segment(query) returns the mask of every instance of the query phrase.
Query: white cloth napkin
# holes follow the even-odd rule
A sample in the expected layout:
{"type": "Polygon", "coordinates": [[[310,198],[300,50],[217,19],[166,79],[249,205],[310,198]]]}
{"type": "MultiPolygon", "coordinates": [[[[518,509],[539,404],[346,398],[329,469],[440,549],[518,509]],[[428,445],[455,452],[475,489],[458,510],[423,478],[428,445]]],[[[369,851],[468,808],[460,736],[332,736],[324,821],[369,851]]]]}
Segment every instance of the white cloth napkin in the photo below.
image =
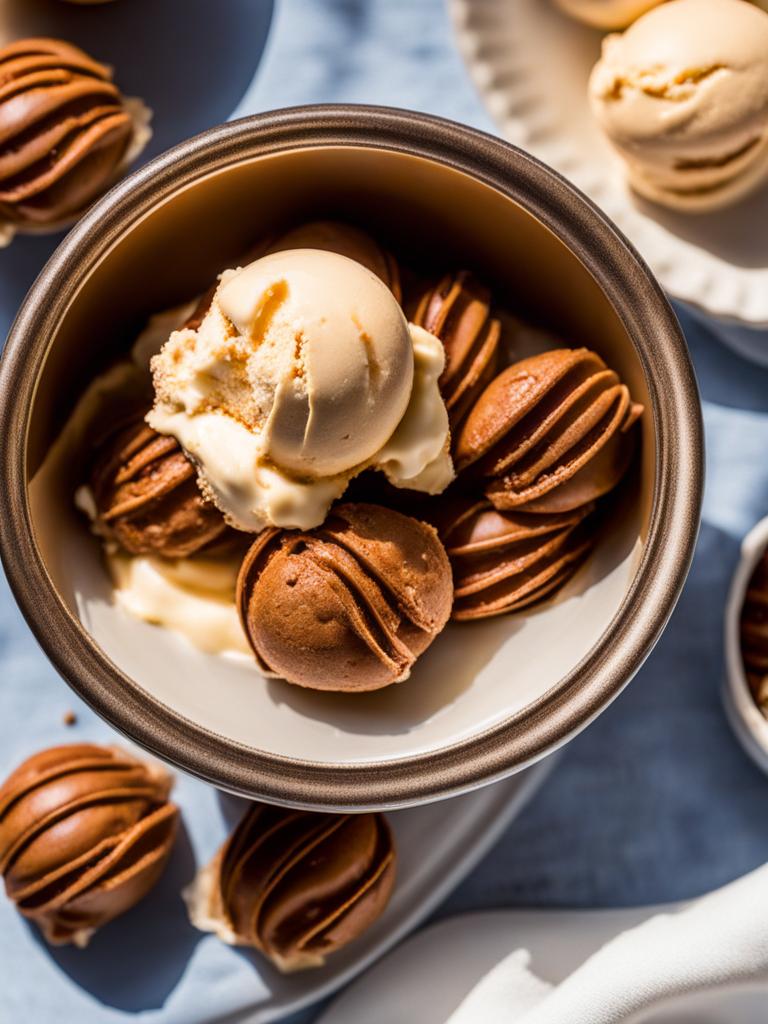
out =
{"type": "Polygon", "coordinates": [[[609,942],[556,988],[541,981],[530,971],[530,958],[526,950],[516,950],[485,976],[451,1016],[448,1024],[627,1024],[646,1012],[683,996],[727,986],[768,984],[768,865],[697,901],[677,913],[658,915],[609,942]]]}

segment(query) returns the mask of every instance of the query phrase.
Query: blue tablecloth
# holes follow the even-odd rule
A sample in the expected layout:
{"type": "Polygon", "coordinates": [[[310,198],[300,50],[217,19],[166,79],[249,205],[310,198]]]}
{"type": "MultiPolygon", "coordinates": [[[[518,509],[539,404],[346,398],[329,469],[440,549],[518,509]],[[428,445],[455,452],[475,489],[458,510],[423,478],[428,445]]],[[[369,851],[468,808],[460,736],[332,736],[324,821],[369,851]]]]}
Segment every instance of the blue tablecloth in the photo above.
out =
{"type": "MultiPolygon", "coordinates": [[[[566,753],[542,791],[489,856],[444,905],[439,914],[506,906],[609,906],[651,903],[695,896],[751,869],[768,858],[768,780],[751,765],[728,730],[717,694],[722,675],[721,611],[742,536],[768,509],[768,373],[737,359],[703,328],[683,317],[703,396],[708,448],[708,477],[702,529],[695,563],[682,599],[660,644],[629,689],[566,753]]],[[[178,793],[188,828],[155,898],[106,930],[98,956],[45,948],[3,899],[0,905],[0,1022],[46,1024],[53,1020],[92,1022],[133,1020],[185,1024],[208,1019],[224,1008],[222,981],[231,997],[247,980],[247,961],[235,971],[215,940],[203,940],[186,925],[177,889],[210,854],[226,830],[226,810],[210,788],[183,778],[178,793]]],[[[253,84],[238,108],[239,114],[304,102],[345,101],[384,103],[427,110],[491,130],[490,122],[473,92],[454,47],[443,0],[278,0],[266,49],[253,84]]],[[[30,636],[3,581],[0,591],[0,773],[43,745],[82,738],[109,739],[110,730],[81,705],[55,675],[30,636]],[[61,716],[68,708],[77,711],[77,725],[66,729],[61,716]]],[[[0,256],[0,314],[4,328],[51,244],[22,241],[0,256]]],[[[117,0],[143,14],[177,0],[117,0]]],[[[202,1],[215,16],[237,0],[202,1]]],[[[151,23],[138,20],[142,32],[151,32],[151,23]]],[[[183,0],[190,10],[202,0],[183,0]]]]}

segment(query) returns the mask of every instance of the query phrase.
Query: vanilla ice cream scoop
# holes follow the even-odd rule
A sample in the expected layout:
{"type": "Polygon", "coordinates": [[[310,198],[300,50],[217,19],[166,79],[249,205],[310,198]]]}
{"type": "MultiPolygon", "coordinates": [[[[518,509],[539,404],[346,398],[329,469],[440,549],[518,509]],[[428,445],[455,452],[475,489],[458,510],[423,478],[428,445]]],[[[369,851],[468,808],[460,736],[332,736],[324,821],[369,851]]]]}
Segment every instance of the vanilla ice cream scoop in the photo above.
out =
{"type": "Polygon", "coordinates": [[[739,199],[763,180],[768,170],[768,14],[744,0],[671,0],[644,15],[622,35],[611,35],[604,40],[602,56],[592,73],[589,88],[592,108],[604,132],[625,161],[631,186],[644,197],[677,209],[711,210],[739,199]]]}
{"type": "Polygon", "coordinates": [[[332,501],[342,494],[352,476],[369,466],[383,469],[394,484],[433,492],[443,490],[453,477],[447,415],[437,384],[444,360],[441,342],[426,332],[410,327],[392,293],[372,271],[347,257],[328,251],[301,249],[272,253],[239,270],[226,272],[200,328],[175,331],[151,363],[157,401],[147,420],[158,432],[174,435],[197,465],[201,486],[235,527],[256,532],[268,525],[306,529],[321,524],[332,501]]]}
{"type": "Polygon", "coordinates": [[[626,27],[643,14],[664,0],[556,0],[557,5],[566,13],[575,19],[597,28],[606,29],[618,29],[626,27]]]}

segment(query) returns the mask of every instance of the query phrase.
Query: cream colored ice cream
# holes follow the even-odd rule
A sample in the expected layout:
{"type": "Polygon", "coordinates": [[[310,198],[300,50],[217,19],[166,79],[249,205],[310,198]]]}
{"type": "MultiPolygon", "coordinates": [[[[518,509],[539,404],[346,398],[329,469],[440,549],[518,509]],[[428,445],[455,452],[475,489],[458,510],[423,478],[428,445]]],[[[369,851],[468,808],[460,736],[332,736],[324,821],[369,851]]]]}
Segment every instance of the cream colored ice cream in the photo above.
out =
{"type": "Polygon", "coordinates": [[[663,2],[663,0],[555,0],[558,6],[566,13],[575,19],[594,27],[602,29],[623,29],[652,8],[663,2]]]}
{"type": "Polygon", "coordinates": [[[382,469],[393,484],[438,493],[453,478],[447,413],[437,386],[445,357],[439,339],[409,324],[387,286],[366,267],[334,252],[306,249],[272,253],[239,270],[224,273],[210,309],[198,330],[175,331],[151,363],[157,401],[147,420],[156,431],[175,436],[199,468],[201,486],[237,528],[256,532],[268,525],[308,529],[320,524],[333,500],[342,494],[352,476],[369,467],[382,469]]]}
{"type": "Polygon", "coordinates": [[[239,620],[234,598],[237,575],[242,559],[242,551],[230,557],[208,558],[203,556],[174,560],[145,556],[133,556],[117,550],[108,549],[105,553],[118,605],[135,618],[173,630],[182,635],[196,647],[207,653],[243,656],[251,662],[252,652],[239,620]]]}
{"type": "Polygon", "coordinates": [[[710,210],[734,202],[760,183],[768,171],[768,15],[745,0],[672,0],[644,16],[622,35],[611,35],[604,41],[602,57],[592,72],[589,89],[593,111],[611,142],[625,160],[630,184],[639,194],[667,206],[685,210],[710,210]]]}

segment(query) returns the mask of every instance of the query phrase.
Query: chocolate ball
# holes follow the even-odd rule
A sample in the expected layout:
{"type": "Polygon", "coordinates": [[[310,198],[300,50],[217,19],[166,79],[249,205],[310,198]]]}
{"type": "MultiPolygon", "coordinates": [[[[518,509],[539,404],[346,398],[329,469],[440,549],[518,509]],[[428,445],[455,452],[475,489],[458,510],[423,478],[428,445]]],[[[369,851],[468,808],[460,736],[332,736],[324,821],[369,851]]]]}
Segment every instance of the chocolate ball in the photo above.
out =
{"type": "Polygon", "coordinates": [[[499,510],[560,513],[580,508],[614,488],[628,469],[636,444],[637,429],[632,429],[642,412],[642,406],[632,402],[628,389],[596,354],[584,348],[552,350],[513,364],[496,377],[478,399],[462,427],[455,446],[455,461],[460,474],[471,468],[474,476],[481,478],[487,498],[499,510]]]}
{"type": "Polygon", "coordinates": [[[757,565],[749,582],[741,612],[740,631],[742,656],[748,683],[758,706],[768,715],[768,553],[764,553],[757,565]]]}
{"type": "Polygon", "coordinates": [[[444,509],[438,529],[452,565],[454,580],[454,601],[452,617],[457,620],[479,619],[520,610],[551,596],[574,574],[594,546],[594,530],[588,517],[594,506],[588,505],[574,511],[560,514],[504,513],[497,510],[486,500],[467,499],[444,509]]]}
{"type": "Polygon", "coordinates": [[[395,876],[396,855],[392,835],[384,817],[376,812],[356,815],[312,813],[254,804],[211,863],[200,875],[186,896],[193,924],[205,930],[214,931],[230,943],[257,948],[284,972],[322,965],[327,957],[358,937],[381,915],[391,895],[395,876]]]}
{"type": "Polygon", "coordinates": [[[220,540],[229,529],[220,511],[204,497],[197,483],[195,468],[174,438],[158,434],[142,420],[136,420],[118,433],[99,455],[90,480],[97,515],[96,526],[100,533],[115,540],[129,553],[157,555],[168,558],[187,557],[220,540]]]}
{"type": "Polygon", "coordinates": [[[110,70],[73,45],[56,39],[35,38],[16,41],[0,49],[0,219],[17,225],[56,225],[82,210],[109,186],[126,154],[134,134],[134,122],[117,87],[112,83],[110,70]]]}
{"type": "Polygon", "coordinates": [[[290,230],[269,245],[268,253],[293,249],[318,249],[337,253],[352,259],[368,268],[387,285],[398,302],[402,302],[402,290],[398,263],[389,251],[384,248],[368,233],[350,224],[329,220],[310,222],[290,230]]]}
{"type": "Polygon", "coordinates": [[[34,920],[50,943],[85,945],[95,930],[134,906],[156,884],[171,853],[178,822],[178,809],[167,801],[172,779],[163,768],[141,762],[121,749],[76,743],[44,750],[21,764],[0,787],[0,868],[7,894],[24,916],[34,920]]]}
{"type": "Polygon", "coordinates": [[[298,685],[321,690],[357,691],[374,690],[408,678],[412,665],[444,627],[451,613],[452,587],[450,564],[433,527],[384,507],[360,503],[336,506],[322,526],[309,532],[266,530],[258,537],[245,558],[238,578],[237,601],[243,626],[261,670],[298,685]]]}
{"type": "Polygon", "coordinates": [[[501,322],[491,315],[491,295],[489,290],[467,271],[446,274],[434,287],[423,293],[414,313],[413,321],[440,339],[445,347],[446,361],[439,383],[448,411],[452,429],[456,428],[496,372],[498,362],[501,322]]]}

